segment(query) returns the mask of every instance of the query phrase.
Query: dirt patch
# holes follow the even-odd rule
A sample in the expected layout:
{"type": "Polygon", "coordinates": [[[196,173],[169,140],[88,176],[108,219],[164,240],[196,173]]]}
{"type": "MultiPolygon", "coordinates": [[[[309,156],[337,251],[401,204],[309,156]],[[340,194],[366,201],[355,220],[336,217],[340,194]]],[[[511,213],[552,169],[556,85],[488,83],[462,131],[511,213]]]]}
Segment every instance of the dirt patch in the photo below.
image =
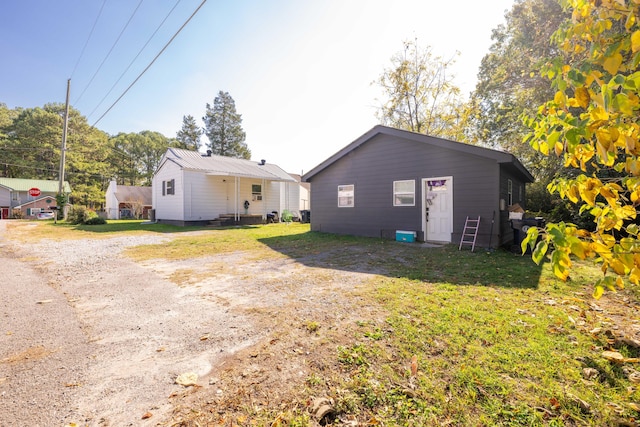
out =
{"type": "Polygon", "coordinates": [[[322,372],[335,356],[336,347],[355,320],[382,317],[353,292],[374,275],[304,265],[279,254],[264,258],[241,252],[203,258],[176,261],[156,260],[136,263],[120,255],[126,247],[166,242],[174,235],[142,235],[93,240],[22,242],[10,240],[0,227],[0,248],[8,249],[0,262],[1,277],[28,275],[29,290],[25,293],[20,280],[5,281],[0,289],[4,303],[0,345],[0,359],[0,373],[0,425],[63,425],[71,423],[93,426],[180,424],[193,407],[209,422],[234,416],[234,411],[249,404],[256,412],[273,405],[306,405],[308,397],[292,398],[311,378],[310,372],[322,372]],[[174,382],[183,373],[197,374],[197,386],[185,388],[174,382]]]}

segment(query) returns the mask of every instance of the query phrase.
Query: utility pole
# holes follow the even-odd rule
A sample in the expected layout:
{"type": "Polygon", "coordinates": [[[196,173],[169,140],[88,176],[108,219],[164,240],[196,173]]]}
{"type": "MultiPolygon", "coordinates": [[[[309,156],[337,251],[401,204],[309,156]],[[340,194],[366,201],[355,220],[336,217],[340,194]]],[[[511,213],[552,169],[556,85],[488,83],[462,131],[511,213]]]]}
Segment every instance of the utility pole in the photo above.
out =
{"type": "MultiPolygon", "coordinates": [[[[64,192],[65,163],[66,148],[66,144],[68,124],[69,107],[70,87],[70,78],[67,82],[66,98],[64,118],[63,125],[63,130],[61,150],[60,168],[59,175],[59,185],[58,198],[57,202],[60,203],[60,200],[63,200],[64,192]]],[[[57,220],[57,212],[55,216],[57,220]]],[[[63,211],[63,217],[64,215],[64,209],[63,211]]],[[[62,207],[64,208],[64,203],[62,207]]],[[[59,208],[61,206],[56,206],[59,208]]]]}

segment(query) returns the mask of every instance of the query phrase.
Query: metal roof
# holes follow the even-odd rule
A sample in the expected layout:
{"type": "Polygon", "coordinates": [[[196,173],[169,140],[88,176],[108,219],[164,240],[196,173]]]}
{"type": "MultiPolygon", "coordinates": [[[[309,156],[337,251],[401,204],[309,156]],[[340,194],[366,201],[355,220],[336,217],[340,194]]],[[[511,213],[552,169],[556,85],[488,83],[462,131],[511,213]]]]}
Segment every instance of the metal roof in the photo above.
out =
{"type": "Polygon", "coordinates": [[[135,186],[117,185],[115,194],[118,202],[123,203],[132,202],[136,202],[140,201],[144,205],[152,205],[152,187],[144,186],[135,186]]]}
{"type": "MultiPolygon", "coordinates": [[[[39,188],[42,193],[57,193],[59,188],[59,181],[32,179],[10,178],[0,178],[0,185],[8,188],[14,191],[23,191],[25,192],[32,188],[39,188]]],[[[63,187],[64,193],[71,193],[71,189],[69,183],[65,180],[63,187]]]]}
{"type": "Polygon", "coordinates": [[[207,156],[195,151],[173,148],[169,148],[165,154],[161,166],[166,161],[172,161],[182,168],[195,171],[200,171],[209,175],[242,177],[262,179],[277,181],[295,182],[295,179],[278,166],[274,164],[265,163],[248,160],[215,155],[207,156]]]}

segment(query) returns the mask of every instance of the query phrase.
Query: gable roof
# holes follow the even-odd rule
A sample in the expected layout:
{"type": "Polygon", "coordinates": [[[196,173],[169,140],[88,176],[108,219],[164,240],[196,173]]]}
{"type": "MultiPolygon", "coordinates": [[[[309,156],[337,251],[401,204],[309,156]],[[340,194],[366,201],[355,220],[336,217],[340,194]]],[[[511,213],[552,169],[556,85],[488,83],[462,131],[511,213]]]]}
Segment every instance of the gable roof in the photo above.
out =
{"type": "Polygon", "coordinates": [[[493,159],[498,163],[504,165],[522,177],[523,181],[528,182],[533,182],[534,178],[515,156],[506,152],[468,144],[453,141],[418,133],[392,128],[381,125],[377,125],[351,143],[302,176],[303,181],[309,181],[316,175],[330,166],[338,160],[380,134],[388,135],[422,143],[429,145],[493,159]]]}
{"type": "Polygon", "coordinates": [[[119,203],[136,202],[140,201],[144,205],[152,205],[152,187],[136,186],[117,185],[116,187],[115,196],[119,203]]]}
{"type": "MultiPolygon", "coordinates": [[[[57,193],[59,188],[59,181],[32,179],[10,178],[0,178],[0,185],[9,188],[10,190],[27,192],[32,188],[39,188],[44,193],[57,193]]],[[[63,187],[64,193],[71,193],[71,189],[69,183],[65,180],[63,187]]]]}
{"type": "Polygon", "coordinates": [[[208,175],[241,177],[263,179],[274,181],[279,181],[296,182],[293,178],[278,166],[274,164],[265,163],[248,160],[215,155],[208,156],[195,151],[173,148],[169,148],[161,160],[159,168],[163,166],[166,162],[173,162],[182,169],[202,172],[208,175]]]}

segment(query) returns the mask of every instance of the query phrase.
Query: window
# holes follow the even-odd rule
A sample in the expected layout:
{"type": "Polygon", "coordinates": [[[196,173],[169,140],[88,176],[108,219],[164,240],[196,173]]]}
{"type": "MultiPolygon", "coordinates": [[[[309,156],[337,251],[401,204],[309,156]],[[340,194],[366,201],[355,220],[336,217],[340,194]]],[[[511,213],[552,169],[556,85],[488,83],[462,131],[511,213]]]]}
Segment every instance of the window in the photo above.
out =
{"type": "Polygon", "coordinates": [[[522,202],[523,200],[523,186],[521,185],[519,185],[519,202],[522,202]]]}
{"type": "Polygon", "coordinates": [[[512,180],[508,179],[507,182],[508,204],[509,206],[513,204],[513,187],[512,180]]]}
{"type": "Polygon", "coordinates": [[[338,185],[338,207],[354,207],[354,185],[338,185]]]}
{"type": "Polygon", "coordinates": [[[12,192],[12,199],[13,201],[17,201],[19,200],[18,198],[18,194],[19,196],[18,192],[12,192]]]}
{"type": "Polygon", "coordinates": [[[40,213],[43,210],[40,208],[27,208],[27,216],[34,216],[40,213]]]}
{"type": "Polygon", "coordinates": [[[252,184],[252,200],[255,201],[261,201],[262,199],[262,189],[260,184],[252,184]]]}
{"type": "Polygon", "coordinates": [[[162,195],[174,195],[175,193],[175,179],[170,179],[172,180],[164,181],[162,183],[162,195]]]}
{"type": "Polygon", "coordinates": [[[401,181],[393,181],[393,193],[394,198],[393,201],[393,206],[415,206],[415,180],[405,180],[401,181]]]}

